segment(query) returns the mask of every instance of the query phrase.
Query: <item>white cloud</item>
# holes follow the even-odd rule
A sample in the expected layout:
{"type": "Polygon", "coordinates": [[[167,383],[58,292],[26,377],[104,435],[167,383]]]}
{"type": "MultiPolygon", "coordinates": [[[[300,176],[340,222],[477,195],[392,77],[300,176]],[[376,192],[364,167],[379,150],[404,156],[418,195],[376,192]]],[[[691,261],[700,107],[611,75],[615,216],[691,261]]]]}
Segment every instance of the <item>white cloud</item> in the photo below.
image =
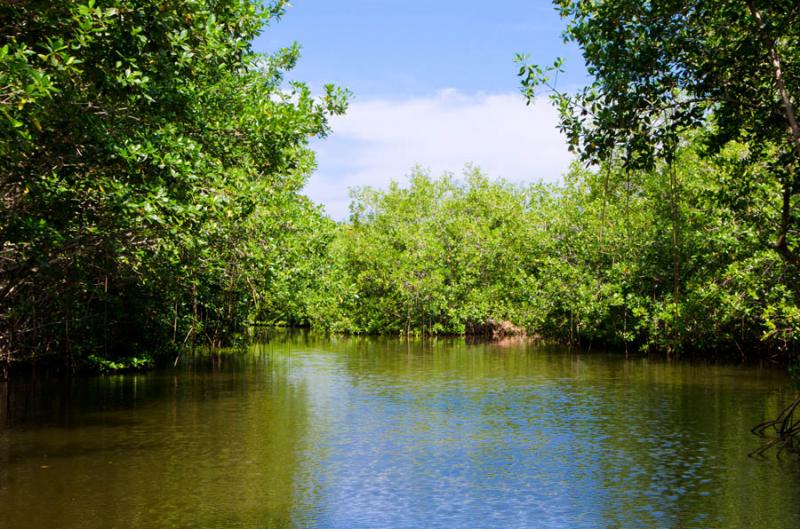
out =
{"type": "Polygon", "coordinates": [[[556,128],[558,120],[557,112],[545,98],[528,107],[520,94],[467,94],[448,88],[428,97],[401,99],[385,99],[355,100],[346,115],[332,120],[333,135],[315,145],[319,167],[306,186],[306,192],[312,199],[325,205],[327,212],[335,219],[346,219],[349,201],[348,188],[359,186],[385,187],[391,180],[404,181],[406,175],[417,163],[436,175],[447,171],[459,173],[466,163],[473,163],[493,178],[501,177],[514,182],[557,181],[568,168],[572,158],[567,149],[565,140],[556,128]]]}

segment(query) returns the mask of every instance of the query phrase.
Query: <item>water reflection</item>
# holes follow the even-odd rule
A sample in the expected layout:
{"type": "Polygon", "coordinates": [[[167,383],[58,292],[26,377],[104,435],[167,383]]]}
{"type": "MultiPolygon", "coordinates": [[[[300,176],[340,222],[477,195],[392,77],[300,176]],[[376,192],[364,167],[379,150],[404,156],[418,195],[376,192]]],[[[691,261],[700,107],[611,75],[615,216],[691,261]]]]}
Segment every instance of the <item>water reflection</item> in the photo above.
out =
{"type": "Polygon", "coordinates": [[[533,348],[520,344],[504,347],[458,341],[417,342],[365,339],[317,340],[292,334],[252,348],[248,353],[186,358],[177,371],[76,381],[66,386],[14,384],[2,406],[0,443],[0,526],[24,529],[36,527],[229,527],[410,528],[414,527],[665,528],[713,527],[794,528],[800,526],[800,465],[792,459],[757,461],[746,457],[757,443],[747,428],[779,409],[792,396],[783,373],[765,368],[673,363],[533,348]]]}
{"type": "Polygon", "coordinates": [[[19,528],[76,527],[290,527],[298,448],[308,428],[304,384],[289,383],[285,366],[258,361],[210,370],[188,367],[178,372],[79,380],[66,387],[12,387],[11,427],[0,433],[4,466],[0,473],[0,527],[19,528]],[[30,406],[30,415],[20,417],[15,398],[30,406]],[[25,402],[30,391],[36,398],[25,402]]]}

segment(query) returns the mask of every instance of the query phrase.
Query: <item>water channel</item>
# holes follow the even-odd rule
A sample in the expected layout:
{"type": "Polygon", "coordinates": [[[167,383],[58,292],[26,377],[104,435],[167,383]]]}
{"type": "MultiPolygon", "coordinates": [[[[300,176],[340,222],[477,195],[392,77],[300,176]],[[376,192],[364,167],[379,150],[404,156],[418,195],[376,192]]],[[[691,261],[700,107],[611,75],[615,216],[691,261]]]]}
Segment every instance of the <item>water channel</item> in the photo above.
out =
{"type": "Polygon", "coordinates": [[[758,442],[748,428],[776,413],[795,396],[784,370],[771,367],[672,362],[614,353],[572,351],[521,344],[466,344],[464,340],[412,341],[357,338],[319,339],[290,334],[242,351],[184,358],[176,369],[59,381],[22,377],[0,387],[0,525],[3,529],[222,528],[508,528],[704,528],[797,529],[800,525],[800,462],[792,457],[747,458],[758,442]]]}

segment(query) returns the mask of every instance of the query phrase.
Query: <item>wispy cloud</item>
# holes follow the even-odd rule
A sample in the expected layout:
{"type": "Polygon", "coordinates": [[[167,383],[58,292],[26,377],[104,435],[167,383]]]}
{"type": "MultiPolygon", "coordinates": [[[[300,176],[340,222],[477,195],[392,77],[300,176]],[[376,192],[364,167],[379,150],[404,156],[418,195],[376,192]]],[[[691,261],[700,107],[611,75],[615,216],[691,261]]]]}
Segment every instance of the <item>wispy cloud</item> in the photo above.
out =
{"type": "Polygon", "coordinates": [[[567,169],[572,159],[564,139],[556,128],[558,115],[546,99],[528,108],[520,94],[466,94],[449,88],[430,96],[404,99],[371,99],[353,101],[347,115],[334,119],[332,136],[316,145],[319,167],[308,183],[306,191],[311,198],[325,205],[327,212],[335,219],[346,218],[348,210],[348,189],[357,186],[385,187],[391,180],[403,181],[407,173],[418,164],[436,174],[447,171],[460,172],[466,163],[472,163],[484,170],[490,177],[501,177],[514,182],[557,181],[567,169]]]}

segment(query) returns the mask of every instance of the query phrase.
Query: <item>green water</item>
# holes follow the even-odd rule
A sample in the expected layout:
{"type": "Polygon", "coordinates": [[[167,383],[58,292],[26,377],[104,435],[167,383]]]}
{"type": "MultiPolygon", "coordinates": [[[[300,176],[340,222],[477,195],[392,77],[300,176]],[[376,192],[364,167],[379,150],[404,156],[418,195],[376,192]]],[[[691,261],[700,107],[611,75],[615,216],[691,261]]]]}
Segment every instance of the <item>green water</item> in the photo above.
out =
{"type": "Polygon", "coordinates": [[[620,355],[445,341],[431,343],[360,339],[314,340],[294,335],[254,347],[246,353],[184,359],[178,368],[143,374],[80,379],[62,383],[25,379],[0,387],[0,525],[3,529],[92,528],[632,528],[736,528],[795,529],[800,526],[800,463],[794,458],[753,460],[746,455],[759,444],[748,428],[774,414],[795,395],[781,369],[680,363],[620,355]]]}

